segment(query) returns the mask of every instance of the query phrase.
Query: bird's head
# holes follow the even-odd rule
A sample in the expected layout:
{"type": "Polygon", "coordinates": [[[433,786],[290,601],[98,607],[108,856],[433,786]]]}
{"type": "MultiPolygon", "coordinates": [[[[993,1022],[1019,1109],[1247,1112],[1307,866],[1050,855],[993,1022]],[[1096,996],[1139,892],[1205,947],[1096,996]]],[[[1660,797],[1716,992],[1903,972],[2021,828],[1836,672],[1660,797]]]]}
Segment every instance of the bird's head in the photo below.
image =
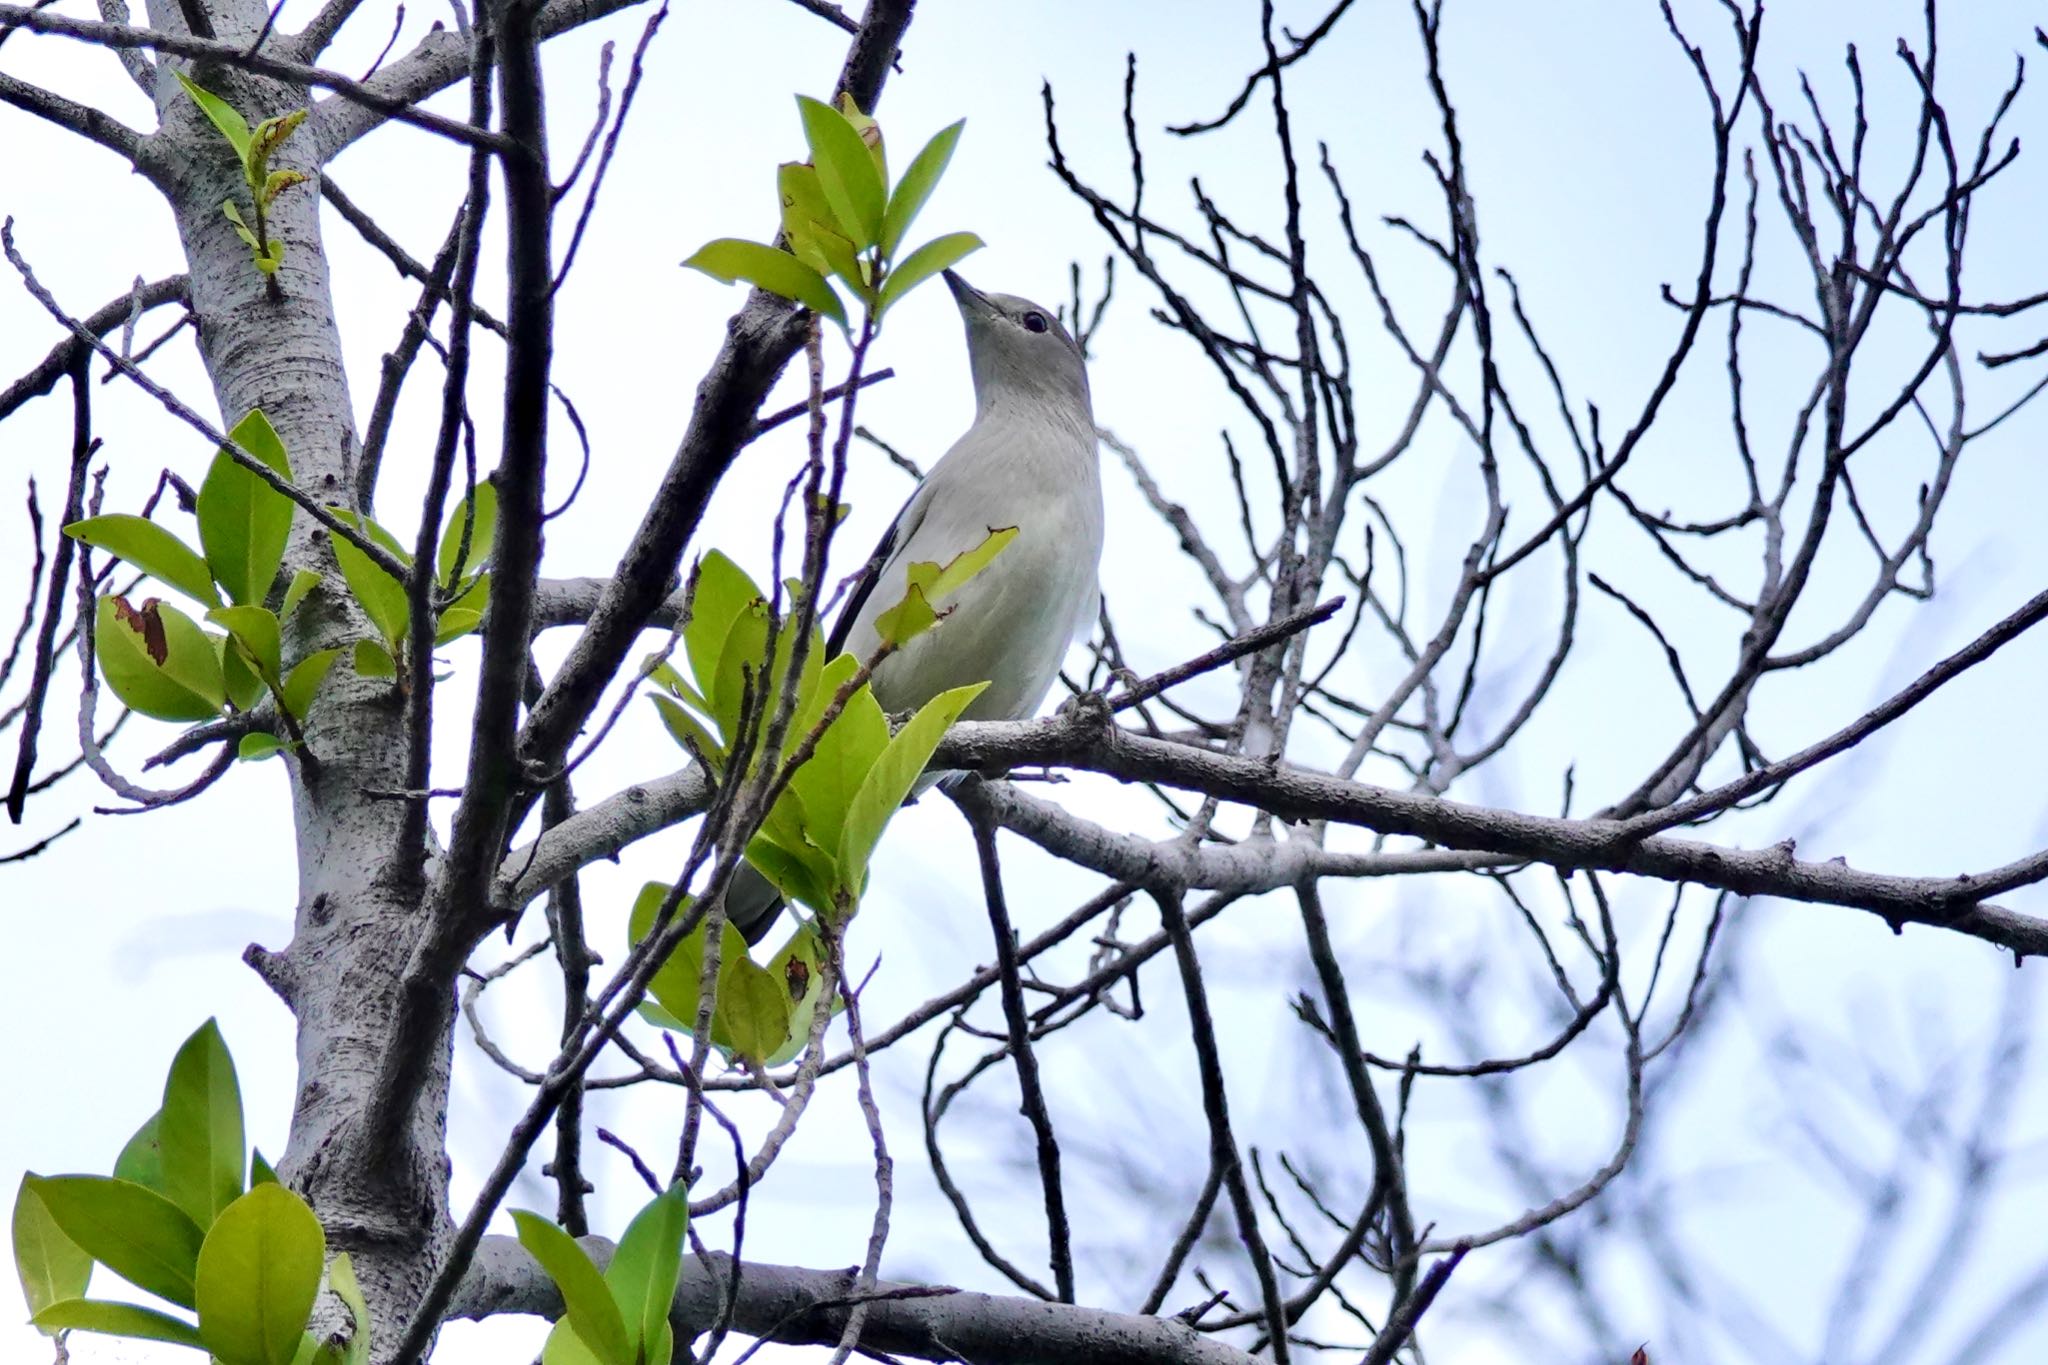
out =
{"type": "Polygon", "coordinates": [[[1053,310],[1016,296],[982,293],[950,269],[943,274],[964,319],[978,408],[983,412],[1015,403],[1049,405],[1092,426],[1088,381],[1080,348],[1053,310]]]}

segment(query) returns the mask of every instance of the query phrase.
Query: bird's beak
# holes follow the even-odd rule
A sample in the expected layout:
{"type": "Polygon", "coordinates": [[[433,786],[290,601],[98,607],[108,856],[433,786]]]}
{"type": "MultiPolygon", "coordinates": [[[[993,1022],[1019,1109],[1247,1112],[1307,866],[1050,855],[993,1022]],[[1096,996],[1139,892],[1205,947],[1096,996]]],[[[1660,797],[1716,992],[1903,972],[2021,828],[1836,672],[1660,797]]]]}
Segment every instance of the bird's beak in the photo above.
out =
{"type": "Polygon", "coordinates": [[[964,316],[986,315],[995,311],[994,306],[990,300],[953,270],[947,269],[941,273],[957,304],[964,316]]]}

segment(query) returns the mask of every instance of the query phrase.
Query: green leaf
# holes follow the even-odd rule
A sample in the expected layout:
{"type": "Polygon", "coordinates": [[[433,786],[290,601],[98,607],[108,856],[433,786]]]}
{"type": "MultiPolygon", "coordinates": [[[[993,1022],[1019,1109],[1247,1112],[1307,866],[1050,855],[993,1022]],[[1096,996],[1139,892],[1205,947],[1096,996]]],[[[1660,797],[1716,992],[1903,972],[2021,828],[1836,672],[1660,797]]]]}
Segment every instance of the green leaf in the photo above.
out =
{"type": "Polygon", "coordinates": [[[348,1344],[341,1353],[338,1365],[368,1365],[370,1358],[372,1319],[347,1252],[336,1256],[328,1268],[328,1282],[331,1289],[350,1311],[353,1329],[348,1344]]]}
{"type": "Polygon", "coordinates": [[[214,643],[189,616],[155,598],[147,599],[138,611],[123,598],[111,595],[100,599],[96,617],[95,653],[104,679],[117,697],[134,711],[158,719],[174,721],[207,720],[219,715],[226,698],[226,688],[214,643]]]}
{"type": "Polygon", "coordinates": [[[539,1214],[517,1209],[512,1212],[519,1240],[554,1281],[562,1295],[570,1327],[603,1365],[633,1365],[633,1354],[617,1303],[591,1259],[570,1235],[539,1214]]]}
{"type": "Polygon", "coordinates": [[[722,955],[714,1015],[725,1045],[757,1065],[787,1042],[789,1029],[789,1004],[784,986],[770,973],[745,955],[743,943],[738,956],[722,955]]]}
{"type": "Polygon", "coordinates": [[[815,925],[800,923],[789,942],[769,963],[767,969],[771,976],[783,984],[788,1015],[788,1037],[785,1043],[762,1059],[762,1065],[769,1067],[779,1066],[795,1059],[806,1046],[814,1014],[822,995],[824,983],[823,966],[824,950],[815,925]]]}
{"type": "Polygon", "coordinates": [[[862,251],[878,243],[886,201],[882,179],[870,149],[852,124],[838,109],[801,95],[797,100],[803,125],[823,192],[841,231],[852,241],[855,248],[862,251]]]}
{"type": "Polygon", "coordinates": [[[308,175],[295,170],[281,169],[268,172],[259,190],[262,203],[266,208],[273,204],[283,191],[308,180],[308,175]]]}
{"type": "Polygon", "coordinates": [[[703,724],[679,703],[667,696],[655,694],[652,699],[665,725],[678,744],[707,763],[716,776],[722,769],[724,749],[703,724]]]}
{"type": "Polygon", "coordinates": [[[64,528],[67,535],[114,554],[127,563],[210,607],[220,605],[221,600],[202,557],[167,530],[143,517],[124,514],[110,514],[79,521],[64,528]]]}
{"type": "Polygon", "coordinates": [[[435,646],[445,645],[474,631],[479,627],[482,617],[480,612],[472,609],[451,607],[443,611],[438,621],[435,636],[435,646]]]}
{"type": "MultiPolygon", "coordinates": [[[[394,649],[405,639],[409,626],[409,606],[404,585],[374,562],[347,538],[330,532],[329,541],[348,587],[387,644],[394,649]]],[[[344,522],[384,548],[393,549],[396,542],[384,545],[390,534],[369,519],[344,508],[329,508],[344,522]]]]}
{"type": "Polygon", "coordinates": [[[263,1183],[278,1183],[277,1174],[260,1150],[252,1147],[249,1178],[249,1184],[251,1188],[263,1183]]]}
{"type": "Polygon", "coordinates": [[[913,788],[933,752],[953,721],[988,686],[984,682],[945,691],[923,706],[897,734],[864,779],[849,808],[839,854],[841,888],[856,901],[864,888],[867,862],[884,828],[913,788]]]}
{"type": "Polygon", "coordinates": [[[937,613],[931,606],[923,588],[914,579],[906,588],[904,595],[895,606],[878,615],[874,623],[878,639],[884,643],[899,646],[921,634],[937,622],[937,613]]]}
{"type": "Polygon", "coordinates": [[[722,552],[714,550],[704,556],[691,576],[686,623],[683,633],[684,652],[707,712],[725,642],[737,617],[763,599],[760,590],[743,570],[722,552]]]}
{"type": "Polygon", "coordinates": [[[214,646],[222,668],[224,685],[228,699],[238,710],[246,711],[252,708],[265,693],[266,683],[259,675],[256,665],[249,659],[247,651],[224,635],[214,635],[209,632],[208,638],[214,646]]]}
{"type": "Polygon", "coordinates": [[[238,235],[252,251],[260,256],[262,251],[260,243],[252,230],[248,226],[232,199],[222,201],[222,214],[233,224],[238,235]]]}
{"type": "Polygon", "coordinates": [[[251,143],[251,132],[243,116],[223,99],[198,85],[181,72],[176,72],[177,78],[187,93],[231,145],[239,158],[245,158],[251,143]]]}
{"type": "Polygon", "coordinates": [[[816,908],[831,906],[831,888],[837,880],[830,852],[805,846],[792,846],[761,832],[753,838],[745,851],[746,858],[785,898],[816,908]]]}
{"type": "Polygon", "coordinates": [[[196,1291],[200,1336],[221,1365],[292,1365],[319,1289],[325,1258],[325,1238],[318,1219],[300,1196],[279,1183],[260,1184],[225,1208],[206,1237],[197,1262],[196,1291]]]}
{"type": "Polygon", "coordinates": [[[274,274],[281,265],[285,249],[284,243],[278,239],[271,239],[266,246],[257,248],[254,253],[254,262],[259,272],[267,276],[274,274]]]}
{"type": "Polygon", "coordinates": [[[69,1238],[101,1264],[138,1287],[185,1308],[194,1307],[194,1273],[204,1233],[180,1207],[155,1191],[129,1181],[97,1176],[36,1177],[32,1182],[52,1218],[69,1238]]]}
{"type": "MultiPolygon", "coordinates": [[[[243,158],[246,177],[252,189],[264,185],[268,162],[278,146],[303,123],[310,111],[304,107],[285,114],[264,119],[255,128],[243,158]]],[[[282,175],[297,174],[293,172],[278,172],[282,175]]]]}
{"type": "Polygon", "coordinates": [[[143,1185],[160,1193],[165,1190],[158,1127],[161,1114],[153,1114],[134,1134],[117,1157],[113,1172],[116,1178],[143,1185]]]}
{"type": "MultiPolygon", "coordinates": [[[[649,991],[682,1031],[694,1029],[698,1013],[703,961],[704,927],[701,923],[675,947],[650,981],[649,991]]],[[[655,916],[670,888],[660,882],[645,883],[629,915],[629,941],[636,945],[654,929],[655,916]]],[[[748,961],[744,937],[728,922],[721,937],[719,982],[715,994],[722,995],[739,962],[748,961]]],[[[731,1046],[723,1016],[714,1008],[712,1040],[720,1046],[731,1046]]],[[[692,902],[686,895],[674,913],[679,916],[687,914],[692,902]]]]}
{"type": "Polygon", "coordinates": [[[690,1027],[661,1007],[657,1001],[643,1000],[636,1008],[636,1012],[645,1022],[662,1029],[689,1033],[690,1027]]]}
{"type": "Polygon", "coordinates": [[[296,719],[303,719],[330,669],[342,651],[339,647],[332,647],[311,653],[292,668],[280,691],[280,699],[288,713],[296,719]]]}
{"type": "Polygon", "coordinates": [[[722,238],[708,243],[682,263],[727,283],[742,280],[810,308],[844,327],[848,325],[843,305],[819,272],[787,251],[742,239],[722,238]]]}
{"type": "Polygon", "coordinates": [[[18,1275],[31,1316],[60,1301],[80,1299],[87,1290],[93,1266],[93,1258],[66,1236],[49,1213],[29,1176],[25,1174],[18,1189],[12,1215],[12,1251],[18,1275]]]}
{"type": "Polygon", "coordinates": [[[883,258],[892,260],[905,235],[946,170],[965,124],[961,120],[940,131],[920,151],[907,168],[890,196],[882,224],[880,246],[883,258]]]}
{"type": "Polygon", "coordinates": [[[888,181],[886,154],[883,134],[879,123],[861,110],[851,94],[842,91],[832,105],[851,125],[867,147],[879,178],[886,187],[888,181]]]}
{"type": "Polygon", "coordinates": [[[165,1085],[163,1105],[158,1121],[166,1194],[203,1229],[210,1227],[223,1209],[240,1196],[245,1150],[241,1101],[233,1063],[215,1021],[210,1019],[184,1042],[173,1061],[165,1085]]]}
{"type": "Polygon", "coordinates": [[[244,647],[261,680],[274,687],[280,685],[281,632],[278,616],[261,606],[229,606],[208,611],[207,619],[226,628],[232,637],[244,647]]]}
{"type": "Polygon", "coordinates": [[[288,619],[310,590],[321,582],[321,575],[314,570],[301,569],[295,571],[288,585],[278,614],[281,619],[288,619]]]}
{"type": "Polygon", "coordinates": [[[821,274],[830,273],[831,265],[812,238],[813,227],[835,221],[814,167],[807,163],[789,162],[778,166],[777,183],[782,206],[782,229],[792,253],[803,263],[821,274]]]}
{"type": "Polygon", "coordinates": [[[919,247],[890,271],[883,282],[877,307],[877,317],[885,314],[891,306],[922,281],[951,267],[983,245],[982,240],[972,232],[955,232],[935,238],[919,247]]]}
{"type": "Polygon", "coordinates": [[[50,1335],[60,1331],[79,1330],[163,1342],[204,1350],[205,1345],[196,1329],[181,1319],[153,1309],[129,1303],[78,1298],[50,1306],[35,1315],[32,1324],[50,1335]]]}
{"type": "Polygon", "coordinates": [[[991,528],[981,544],[952,558],[943,567],[931,561],[913,561],[906,569],[907,589],[902,602],[877,617],[876,628],[881,639],[900,645],[929,628],[938,618],[934,606],[943,607],[962,587],[977,575],[1018,536],[1018,527],[991,528]]]}
{"type": "Polygon", "coordinates": [[[353,648],[353,667],[360,677],[392,679],[396,678],[396,664],[391,654],[378,642],[366,639],[357,641],[353,648]]]}
{"type": "MultiPolygon", "coordinates": [[[[196,510],[201,540],[209,568],[235,604],[262,605],[281,564],[295,509],[291,500],[241,464],[223,447],[215,458],[197,497],[196,510]]],[[[229,434],[233,442],[285,480],[292,478],[290,464],[281,441],[260,409],[252,409],[229,434]]]]}
{"type": "Polygon", "coordinates": [[[466,497],[451,514],[440,541],[437,558],[438,581],[444,590],[451,588],[460,575],[474,570],[488,558],[494,546],[498,512],[498,498],[494,483],[486,480],[477,484],[472,497],[466,497]],[[474,511],[467,552],[458,563],[458,554],[461,550],[465,520],[472,506],[474,511]]]}
{"type": "Polygon", "coordinates": [[[545,1341],[541,1357],[541,1365],[607,1365],[591,1349],[575,1331],[568,1319],[564,1317],[555,1323],[545,1341]]]}
{"type": "Polygon", "coordinates": [[[813,221],[807,234],[810,243],[824,259],[830,272],[849,286],[858,297],[865,301],[871,300],[873,295],[863,263],[848,239],[821,223],[813,221]]]}
{"type": "MultiPolygon", "coordinates": [[[[714,717],[728,742],[735,741],[749,678],[757,692],[762,688],[764,664],[768,662],[769,610],[764,599],[757,598],[734,619],[720,652],[717,669],[705,691],[714,717]]],[[[767,695],[773,698],[776,694],[771,686],[767,695]]]]}
{"type": "Polygon", "coordinates": [[[266,732],[252,732],[241,737],[237,745],[237,760],[245,762],[255,762],[264,760],[281,753],[286,746],[276,735],[266,732]]]}
{"type": "Polygon", "coordinates": [[[620,1310],[632,1349],[642,1365],[668,1365],[674,1349],[668,1314],[673,1303],[679,1273],[681,1244],[688,1224],[687,1198],[681,1187],[675,1186],[650,1201],[633,1219],[620,1238],[615,1255],[603,1276],[620,1310]]]}

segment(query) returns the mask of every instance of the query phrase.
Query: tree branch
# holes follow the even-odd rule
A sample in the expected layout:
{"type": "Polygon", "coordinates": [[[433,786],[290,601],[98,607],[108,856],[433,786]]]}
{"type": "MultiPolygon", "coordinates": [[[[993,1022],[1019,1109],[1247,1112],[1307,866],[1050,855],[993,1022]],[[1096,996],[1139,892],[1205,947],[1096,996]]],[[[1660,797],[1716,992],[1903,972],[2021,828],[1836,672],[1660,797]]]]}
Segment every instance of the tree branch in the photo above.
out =
{"type": "MultiPolygon", "coordinates": [[[[132,315],[187,298],[189,277],[181,273],[145,284],[105,305],[82,321],[81,326],[96,336],[102,336],[125,323],[132,315]]],[[[40,363],[0,393],[0,420],[4,420],[30,399],[50,393],[78,355],[90,350],[88,343],[74,334],[57,344],[40,363]]]]}
{"type": "Polygon", "coordinates": [[[134,163],[144,140],[144,135],[96,108],[80,104],[0,71],[0,100],[37,115],[101,146],[134,163]]]}
{"type": "MultiPolygon", "coordinates": [[[[1125,1314],[1037,1300],[883,1281],[869,1295],[861,1345],[874,1351],[932,1361],[970,1360],[985,1365],[1207,1365],[1253,1365],[1256,1359],[1177,1320],[1125,1314]]],[[[723,1294],[734,1289],[732,1326],[743,1333],[786,1344],[835,1345],[851,1309],[849,1272],[754,1263],[734,1267],[729,1257],[715,1254],[684,1258],[672,1317],[680,1341],[717,1321],[723,1294]]],[[[511,1236],[486,1236],[451,1303],[449,1317],[477,1319],[514,1312],[560,1318],[563,1303],[551,1280],[511,1236]]],[[[602,1238],[583,1240],[601,1265],[609,1256],[602,1238]]]]}

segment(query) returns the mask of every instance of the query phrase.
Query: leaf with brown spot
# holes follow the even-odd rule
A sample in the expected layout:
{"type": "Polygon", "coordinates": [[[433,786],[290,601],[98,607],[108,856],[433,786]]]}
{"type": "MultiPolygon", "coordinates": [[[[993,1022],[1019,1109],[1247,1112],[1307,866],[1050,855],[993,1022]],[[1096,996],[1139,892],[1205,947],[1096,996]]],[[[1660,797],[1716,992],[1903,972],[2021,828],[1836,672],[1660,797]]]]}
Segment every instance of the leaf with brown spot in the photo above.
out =
{"type": "Polygon", "coordinates": [[[125,597],[116,596],[114,600],[115,611],[120,620],[143,637],[144,650],[153,662],[161,668],[168,656],[168,647],[159,606],[161,599],[148,597],[139,611],[130,605],[125,597]]]}
{"type": "Polygon", "coordinates": [[[800,958],[792,957],[785,965],[784,974],[791,1001],[801,1001],[808,992],[811,974],[808,964],[800,958]]]}

